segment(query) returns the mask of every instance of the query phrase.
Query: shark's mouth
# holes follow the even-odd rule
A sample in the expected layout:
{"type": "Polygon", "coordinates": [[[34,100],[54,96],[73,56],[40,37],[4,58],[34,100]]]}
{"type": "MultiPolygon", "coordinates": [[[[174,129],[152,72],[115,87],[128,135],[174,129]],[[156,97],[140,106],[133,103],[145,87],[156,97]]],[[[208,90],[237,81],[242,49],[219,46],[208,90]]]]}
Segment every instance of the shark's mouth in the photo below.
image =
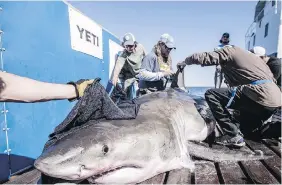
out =
{"type": "Polygon", "coordinates": [[[108,169],[104,171],[102,171],[92,176],[91,179],[94,180],[99,178],[102,177],[109,175],[119,170],[125,169],[128,168],[141,169],[141,166],[133,165],[127,165],[123,166],[120,166],[113,168],[108,169]]]}

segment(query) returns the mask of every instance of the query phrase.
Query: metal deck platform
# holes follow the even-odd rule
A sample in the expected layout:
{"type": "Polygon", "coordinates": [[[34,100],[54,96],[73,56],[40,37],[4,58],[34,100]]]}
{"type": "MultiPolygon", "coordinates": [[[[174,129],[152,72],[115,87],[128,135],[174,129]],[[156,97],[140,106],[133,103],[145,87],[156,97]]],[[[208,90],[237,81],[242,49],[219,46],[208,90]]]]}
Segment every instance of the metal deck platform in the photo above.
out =
{"type": "MultiPolygon", "coordinates": [[[[246,141],[248,145],[241,150],[261,150],[267,154],[271,154],[275,157],[270,158],[266,160],[258,161],[234,162],[232,163],[228,162],[216,163],[204,161],[196,161],[196,168],[195,172],[191,173],[188,169],[174,170],[158,175],[139,184],[262,184],[281,184],[281,140],[275,140],[265,139],[260,142],[246,141]]],[[[33,168],[25,172],[20,175],[14,177],[9,181],[4,184],[33,184],[40,183],[40,172],[33,168]]],[[[88,183],[86,180],[81,183],[88,183]]]]}

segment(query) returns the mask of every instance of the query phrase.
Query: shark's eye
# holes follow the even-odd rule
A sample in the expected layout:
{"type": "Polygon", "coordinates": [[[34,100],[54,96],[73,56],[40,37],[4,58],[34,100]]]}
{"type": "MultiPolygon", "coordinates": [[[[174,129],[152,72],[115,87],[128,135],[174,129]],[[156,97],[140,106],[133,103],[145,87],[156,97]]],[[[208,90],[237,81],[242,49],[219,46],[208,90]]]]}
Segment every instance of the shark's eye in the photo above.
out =
{"type": "Polygon", "coordinates": [[[104,154],[108,153],[109,149],[110,148],[106,145],[104,145],[102,149],[103,154],[106,155],[104,154]]]}

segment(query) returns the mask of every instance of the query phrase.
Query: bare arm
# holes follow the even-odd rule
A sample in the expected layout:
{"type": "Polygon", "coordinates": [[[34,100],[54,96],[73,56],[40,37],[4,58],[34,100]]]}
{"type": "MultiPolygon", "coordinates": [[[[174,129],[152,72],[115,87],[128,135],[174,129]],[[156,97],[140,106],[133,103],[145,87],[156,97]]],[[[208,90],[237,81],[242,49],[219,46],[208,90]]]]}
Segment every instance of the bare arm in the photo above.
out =
{"type": "Polygon", "coordinates": [[[58,84],[42,82],[8,73],[4,72],[0,72],[0,101],[13,102],[42,102],[52,100],[70,99],[76,97],[76,93],[75,88],[73,85],[62,84],[58,84]]]}
{"type": "Polygon", "coordinates": [[[111,81],[112,81],[115,86],[116,84],[118,79],[119,73],[120,75],[121,70],[123,67],[125,63],[124,53],[122,53],[121,56],[119,56],[115,64],[115,66],[113,72],[113,73],[111,81]]]}

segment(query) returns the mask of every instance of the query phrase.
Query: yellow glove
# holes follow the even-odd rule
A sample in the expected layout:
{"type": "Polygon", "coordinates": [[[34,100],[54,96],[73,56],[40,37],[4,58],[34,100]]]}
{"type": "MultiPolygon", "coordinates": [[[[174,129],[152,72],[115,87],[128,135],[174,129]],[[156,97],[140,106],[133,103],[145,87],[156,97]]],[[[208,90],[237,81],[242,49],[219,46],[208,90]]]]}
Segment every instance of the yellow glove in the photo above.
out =
{"type": "Polygon", "coordinates": [[[93,78],[92,80],[86,80],[80,83],[76,83],[76,88],[78,92],[78,97],[81,98],[84,94],[84,92],[88,85],[90,85],[94,82],[93,78]]]}
{"type": "Polygon", "coordinates": [[[68,100],[71,101],[72,101],[76,99],[80,99],[84,94],[85,90],[88,86],[89,85],[91,85],[94,81],[97,82],[95,81],[99,81],[102,79],[98,78],[94,80],[93,79],[89,80],[90,79],[82,79],[76,82],[69,82],[68,84],[74,85],[75,87],[77,97],[73,99],[68,100]]]}

